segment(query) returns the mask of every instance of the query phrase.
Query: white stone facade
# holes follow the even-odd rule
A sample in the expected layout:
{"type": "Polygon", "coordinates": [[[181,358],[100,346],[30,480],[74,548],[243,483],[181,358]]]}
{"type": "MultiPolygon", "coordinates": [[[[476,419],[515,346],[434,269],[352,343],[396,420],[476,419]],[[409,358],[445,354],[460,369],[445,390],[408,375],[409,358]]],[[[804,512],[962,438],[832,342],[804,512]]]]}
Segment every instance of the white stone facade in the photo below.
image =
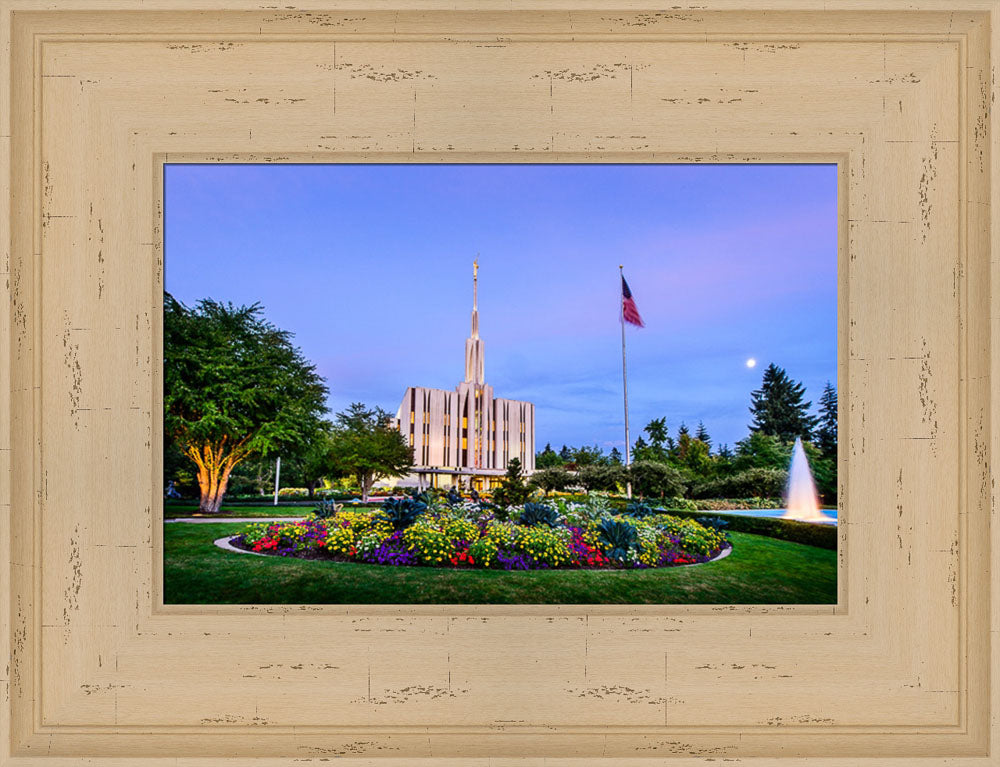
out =
{"type": "Polygon", "coordinates": [[[479,338],[477,296],[478,264],[474,264],[474,293],[471,334],[466,342],[465,379],[452,391],[434,388],[408,387],[396,415],[396,425],[414,451],[414,468],[409,476],[390,483],[398,486],[445,487],[457,486],[487,490],[495,486],[504,474],[509,460],[519,458],[526,475],[535,469],[534,420],[534,405],[529,402],[494,397],[492,386],[484,382],[484,342],[479,338]]]}

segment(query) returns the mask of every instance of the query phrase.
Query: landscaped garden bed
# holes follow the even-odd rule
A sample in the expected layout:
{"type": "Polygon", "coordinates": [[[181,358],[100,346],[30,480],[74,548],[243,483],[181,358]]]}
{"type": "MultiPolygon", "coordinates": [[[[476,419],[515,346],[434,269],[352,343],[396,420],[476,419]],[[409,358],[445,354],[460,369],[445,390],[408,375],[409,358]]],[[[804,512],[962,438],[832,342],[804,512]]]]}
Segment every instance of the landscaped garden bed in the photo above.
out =
{"type": "Polygon", "coordinates": [[[559,502],[555,507],[533,502],[509,510],[466,501],[448,504],[427,497],[386,502],[382,509],[358,510],[327,506],[299,521],[252,523],[229,541],[236,548],[277,556],[394,566],[416,566],[465,569],[529,570],[550,569],[644,569],[695,564],[714,559],[730,546],[726,533],[712,526],[660,512],[638,502],[621,511],[612,510],[600,497],[578,504],[559,502]]]}

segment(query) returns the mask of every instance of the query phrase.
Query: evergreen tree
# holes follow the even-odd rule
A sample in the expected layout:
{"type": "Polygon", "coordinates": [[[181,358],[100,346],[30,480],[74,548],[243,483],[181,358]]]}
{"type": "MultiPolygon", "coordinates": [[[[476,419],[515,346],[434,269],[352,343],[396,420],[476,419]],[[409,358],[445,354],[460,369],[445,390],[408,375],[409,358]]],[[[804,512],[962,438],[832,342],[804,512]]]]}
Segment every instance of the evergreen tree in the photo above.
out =
{"type": "Polygon", "coordinates": [[[600,447],[595,444],[593,447],[583,446],[572,450],[572,460],[577,466],[602,465],[607,464],[607,459],[600,447]]]}
{"type": "Polygon", "coordinates": [[[559,456],[565,464],[572,460],[572,453],[569,447],[565,443],[559,452],[559,456]]]}
{"type": "Polygon", "coordinates": [[[530,489],[525,482],[522,465],[519,458],[512,458],[508,463],[506,474],[499,487],[493,491],[493,501],[503,508],[523,505],[530,496],[530,489]]]}
{"type": "Polygon", "coordinates": [[[712,460],[713,464],[713,471],[716,476],[724,476],[732,473],[732,467],[734,455],[730,447],[727,443],[723,443],[718,449],[712,460]]]}
{"type": "Polygon", "coordinates": [[[695,437],[705,444],[710,450],[712,442],[711,439],[703,422],[699,421],[695,437]]]}
{"type": "Polygon", "coordinates": [[[838,405],[838,397],[836,388],[828,381],[819,402],[819,413],[818,424],[814,435],[816,444],[824,458],[836,458],[838,435],[837,427],[838,405]]]}
{"type": "Polygon", "coordinates": [[[652,449],[641,436],[636,438],[635,443],[632,447],[632,463],[645,460],[647,459],[646,453],[652,449]]]}
{"type": "Polygon", "coordinates": [[[547,443],[544,450],[536,455],[536,466],[538,469],[562,466],[564,462],[559,455],[552,448],[550,443],[547,443]]]}
{"type": "Polygon", "coordinates": [[[802,384],[791,379],[785,370],[771,363],[764,372],[761,388],[752,392],[750,411],[753,417],[750,427],[752,432],[776,437],[783,441],[792,442],[799,436],[805,441],[810,441],[817,419],[807,413],[812,403],[804,400],[805,388],[802,384]]]}
{"type": "Polygon", "coordinates": [[[634,461],[651,461],[664,463],[668,461],[668,455],[666,447],[669,438],[666,423],[665,416],[657,419],[652,419],[643,429],[650,439],[648,446],[640,446],[637,439],[634,461]]]}
{"type": "Polygon", "coordinates": [[[643,429],[649,437],[652,446],[662,448],[667,438],[667,430],[665,416],[657,419],[652,419],[643,429]]]}
{"type": "Polygon", "coordinates": [[[617,447],[613,447],[609,454],[609,458],[612,464],[619,465],[623,463],[622,455],[617,447]]]}
{"type": "Polygon", "coordinates": [[[692,439],[688,428],[683,421],[678,428],[676,441],[671,441],[668,452],[669,459],[677,464],[684,464],[690,444],[692,439]]]}
{"type": "Polygon", "coordinates": [[[736,450],[732,465],[734,470],[739,472],[754,468],[762,468],[787,469],[791,460],[792,443],[775,436],[769,435],[758,431],[750,433],[744,440],[736,442],[736,450]]]}

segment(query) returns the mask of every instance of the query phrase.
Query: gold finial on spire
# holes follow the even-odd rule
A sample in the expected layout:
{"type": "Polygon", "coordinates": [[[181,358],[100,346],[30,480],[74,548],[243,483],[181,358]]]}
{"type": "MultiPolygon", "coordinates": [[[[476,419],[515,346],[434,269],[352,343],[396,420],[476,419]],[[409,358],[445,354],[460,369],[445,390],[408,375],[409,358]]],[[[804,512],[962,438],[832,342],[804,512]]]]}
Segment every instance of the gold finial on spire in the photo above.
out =
{"type": "Polygon", "coordinates": [[[477,313],[478,309],[478,253],[473,265],[474,266],[473,299],[473,325],[472,338],[478,338],[478,317],[477,313]]]}

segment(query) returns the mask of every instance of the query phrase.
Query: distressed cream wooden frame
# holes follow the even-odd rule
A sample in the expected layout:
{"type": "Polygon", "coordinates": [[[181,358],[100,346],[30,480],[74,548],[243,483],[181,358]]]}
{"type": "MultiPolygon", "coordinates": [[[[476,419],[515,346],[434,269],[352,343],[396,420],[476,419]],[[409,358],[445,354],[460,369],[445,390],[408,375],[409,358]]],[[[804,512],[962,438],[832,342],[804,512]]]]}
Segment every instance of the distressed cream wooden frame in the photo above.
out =
{"type": "Polygon", "coordinates": [[[9,417],[0,417],[0,600],[9,665],[0,665],[0,764],[23,765],[128,763],[210,765],[261,757],[261,765],[340,759],[345,764],[457,764],[626,763],[874,764],[997,765],[997,615],[995,475],[992,469],[1000,357],[992,345],[1000,298],[993,242],[997,235],[995,61],[1000,52],[996,1],[699,0],[664,10],[636,1],[352,0],[271,4],[225,0],[0,0],[4,66],[0,150],[10,205],[2,214],[0,398],[9,417]],[[163,245],[159,196],[162,162],[176,159],[243,161],[837,161],[841,168],[840,351],[842,512],[839,603],[831,607],[164,607],[161,597],[159,351],[163,245]]]}

